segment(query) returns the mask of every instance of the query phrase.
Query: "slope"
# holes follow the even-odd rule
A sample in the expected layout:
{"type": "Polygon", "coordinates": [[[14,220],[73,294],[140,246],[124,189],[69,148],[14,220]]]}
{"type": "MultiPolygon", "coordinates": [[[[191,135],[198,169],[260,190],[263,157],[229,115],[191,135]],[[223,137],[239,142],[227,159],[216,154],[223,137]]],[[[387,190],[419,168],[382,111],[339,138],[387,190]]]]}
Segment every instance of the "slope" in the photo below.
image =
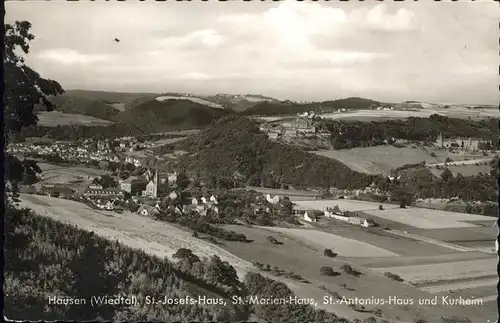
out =
{"type": "Polygon", "coordinates": [[[74,97],[67,94],[51,98],[52,103],[55,105],[55,110],[60,111],[65,113],[76,114],[80,114],[94,117],[106,120],[112,120],[113,116],[120,112],[119,110],[108,104],[96,100],[92,100],[84,98],[78,97],[74,97]]]}
{"type": "Polygon", "coordinates": [[[179,148],[190,151],[192,155],[186,155],[179,161],[187,169],[207,176],[232,177],[236,174],[248,185],[257,186],[277,187],[284,183],[297,187],[305,187],[328,188],[332,186],[340,188],[360,188],[371,184],[377,177],[356,172],[340,162],[326,157],[314,155],[297,148],[270,141],[265,134],[260,132],[257,124],[247,118],[238,116],[228,116],[220,120],[207,130],[178,144],[179,148]]]}
{"type": "Polygon", "coordinates": [[[163,101],[151,100],[140,104],[132,108],[115,115],[115,120],[126,124],[135,126],[149,133],[156,132],[179,130],[202,127],[210,124],[214,120],[222,116],[229,114],[231,112],[220,109],[215,109],[187,100],[177,100],[176,99],[163,101]]]}
{"type": "Polygon", "coordinates": [[[261,102],[248,109],[241,114],[246,115],[280,115],[301,113],[309,111],[312,111],[325,113],[335,111],[339,109],[360,110],[368,109],[372,106],[380,103],[374,100],[352,97],[354,98],[349,98],[329,101],[306,103],[296,103],[288,101],[274,102],[261,102]]]}

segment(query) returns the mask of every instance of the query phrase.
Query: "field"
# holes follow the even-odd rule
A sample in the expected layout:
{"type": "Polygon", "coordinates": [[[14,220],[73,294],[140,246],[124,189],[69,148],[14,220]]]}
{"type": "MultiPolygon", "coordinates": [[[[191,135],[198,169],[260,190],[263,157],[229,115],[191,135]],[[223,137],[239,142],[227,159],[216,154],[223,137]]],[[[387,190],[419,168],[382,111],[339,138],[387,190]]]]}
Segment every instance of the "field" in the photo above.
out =
{"type": "Polygon", "coordinates": [[[302,242],[314,248],[320,252],[326,248],[330,248],[336,251],[340,256],[349,257],[391,257],[398,256],[397,254],[388,250],[371,245],[367,243],[316,230],[298,229],[291,228],[271,227],[267,227],[268,230],[279,232],[285,235],[302,242]]]}
{"type": "Polygon", "coordinates": [[[461,156],[453,155],[448,152],[429,147],[418,147],[414,148],[410,147],[405,147],[399,148],[388,145],[378,146],[359,148],[336,150],[324,150],[314,151],[314,153],[320,155],[331,158],[336,159],[345,164],[352,169],[356,171],[371,174],[380,174],[389,175],[392,169],[408,164],[414,164],[424,161],[429,164],[434,164],[444,162],[450,155],[452,159],[465,159],[467,156],[461,156]],[[431,152],[435,154],[435,157],[431,156],[431,152]]]}
{"type": "Polygon", "coordinates": [[[97,177],[109,173],[100,169],[96,169],[82,166],[67,167],[59,166],[47,163],[38,163],[38,165],[42,170],[42,178],[39,184],[45,185],[66,184],[73,189],[76,189],[79,193],[83,193],[83,192],[91,182],[91,178],[97,177]]]}
{"type": "Polygon", "coordinates": [[[78,114],[74,114],[64,113],[56,111],[51,111],[49,112],[45,111],[41,111],[38,115],[39,120],[38,123],[39,126],[52,127],[59,125],[76,125],[99,126],[106,126],[111,124],[112,122],[94,117],[78,114]]]}
{"type": "Polygon", "coordinates": [[[446,211],[407,207],[404,209],[397,208],[381,210],[365,210],[363,211],[369,215],[401,223],[418,228],[425,229],[463,228],[466,227],[476,227],[480,226],[467,222],[470,221],[492,221],[492,218],[486,216],[471,214],[446,211]]]}
{"type": "Polygon", "coordinates": [[[411,117],[409,116],[426,118],[433,114],[439,114],[451,117],[459,118],[482,119],[490,117],[498,117],[498,111],[495,109],[480,109],[470,110],[466,108],[456,107],[448,109],[441,109],[437,108],[433,109],[422,109],[419,111],[388,111],[366,110],[360,110],[343,113],[330,113],[322,114],[321,117],[335,119],[348,119],[365,120],[369,119],[374,120],[387,118],[400,119],[411,117]]]}
{"type": "Polygon", "coordinates": [[[381,268],[371,268],[374,270],[382,272],[391,272],[397,274],[409,282],[416,284],[421,284],[433,282],[443,282],[453,280],[464,280],[469,281],[478,278],[482,278],[488,276],[496,276],[496,265],[498,264],[498,260],[492,257],[486,259],[477,259],[473,260],[430,264],[410,266],[385,267],[381,268]]]}
{"type": "MultiPolygon", "coordinates": [[[[429,264],[438,264],[442,262],[454,263],[458,261],[479,260],[484,272],[492,260],[489,256],[478,252],[472,253],[441,253],[444,249],[430,245],[425,247],[428,252],[435,251],[432,255],[415,257],[407,256],[377,257],[377,253],[363,254],[366,258],[343,257],[342,248],[348,249],[347,254],[362,255],[355,252],[360,249],[369,250],[374,247],[364,243],[360,247],[351,245],[349,239],[335,238],[335,246],[328,246],[329,240],[319,231],[297,228],[293,229],[228,225],[223,227],[244,234],[254,242],[245,244],[224,241],[224,247],[235,255],[250,261],[267,264],[297,273],[309,281],[309,284],[296,283],[295,289],[302,295],[312,295],[317,299],[322,293],[328,295],[328,292],[316,290],[321,286],[348,298],[384,298],[395,295],[416,300],[420,298],[428,298],[433,295],[422,288],[418,288],[406,283],[398,283],[384,276],[384,272],[396,269],[403,265],[415,265],[428,271],[422,274],[435,275],[431,265],[427,267],[420,267],[420,263],[429,264]],[[318,269],[326,265],[337,271],[341,271],[340,266],[348,262],[363,273],[357,278],[344,274],[333,278],[321,275],[318,269]],[[334,252],[339,252],[339,256],[333,259],[324,257],[319,248],[333,247],[334,252]],[[270,234],[283,244],[274,245],[267,241],[270,234]],[[342,289],[342,284],[346,284],[351,290],[342,289]],[[377,266],[379,270],[370,269],[377,266]],[[380,269],[386,263],[386,268],[380,269]]],[[[448,316],[467,316],[474,322],[486,321],[493,306],[491,301],[482,307],[468,308],[457,306],[452,309],[438,306],[425,307],[419,306],[379,306],[385,318],[398,322],[414,322],[418,318],[425,319],[429,322],[435,322],[435,317],[448,316]]],[[[349,235],[358,240],[369,240],[371,235],[372,241],[386,239],[387,250],[393,251],[389,247],[404,249],[409,255],[423,243],[401,238],[391,238],[376,235],[363,228],[351,227],[343,229],[345,235],[349,235]],[[356,236],[355,231],[361,233],[356,236]],[[418,247],[413,249],[412,244],[418,247]]],[[[490,290],[478,290],[474,288],[467,291],[474,291],[478,297],[491,296],[490,290]]],[[[342,316],[351,317],[347,309],[335,308],[334,312],[342,313],[342,316]]],[[[471,273],[474,268],[466,268],[462,274],[471,273]]],[[[478,288],[486,283],[482,281],[473,286],[478,288]]],[[[375,309],[377,306],[365,306],[369,309],[375,309]]]]}
{"type": "Polygon", "coordinates": [[[51,164],[45,163],[38,163],[39,167],[43,170],[41,184],[69,183],[83,179],[88,179],[88,177],[94,177],[103,175],[109,173],[99,169],[91,168],[83,166],[73,166],[69,167],[59,166],[51,164]]]}
{"type": "MultiPolygon", "coordinates": [[[[432,109],[422,109],[419,111],[399,111],[393,110],[389,111],[367,110],[359,110],[340,113],[328,113],[320,114],[321,118],[332,119],[346,119],[364,121],[377,121],[393,119],[405,119],[411,117],[417,117],[426,118],[433,114],[438,114],[450,117],[476,120],[490,118],[488,117],[497,118],[499,117],[498,110],[493,108],[489,109],[487,108],[470,110],[463,107],[454,107],[447,109],[437,107],[432,109]]],[[[287,114],[286,116],[266,117],[254,117],[269,122],[291,118],[287,114]]]]}
{"type": "Polygon", "coordinates": [[[219,104],[202,99],[197,97],[185,96],[160,96],[155,99],[159,101],[171,100],[169,99],[183,100],[187,100],[213,108],[221,109],[225,108],[219,104]]]}
{"type": "Polygon", "coordinates": [[[112,103],[114,104],[109,104],[113,107],[119,110],[120,111],[124,111],[126,110],[125,105],[125,103],[112,103]]]}
{"type": "Polygon", "coordinates": [[[185,139],[188,137],[176,137],[178,138],[173,138],[161,139],[154,142],[152,143],[156,146],[160,146],[162,145],[171,144],[185,139]]]}
{"type": "Polygon", "coordinates": [[[251,264],[234,256],[220,247],[192,237],[190,233],[179,229],[166,223],[160,222],[132,213],[126,213],[120,214],[109,211],[98,211],[78,202],[44,196],[37,196],[21,194],[21,206],[33,209],[35,213],[77,226],[113,240],[117,240],[133,248],[141,249],[151,254],[161,257],[170,257],[180,248],[190,248],[196,255],[209,257],[215,254],[225,261],[229,262],[239,270],[239,274],[243,275],[248,269],[253,268],[251,264]]]}

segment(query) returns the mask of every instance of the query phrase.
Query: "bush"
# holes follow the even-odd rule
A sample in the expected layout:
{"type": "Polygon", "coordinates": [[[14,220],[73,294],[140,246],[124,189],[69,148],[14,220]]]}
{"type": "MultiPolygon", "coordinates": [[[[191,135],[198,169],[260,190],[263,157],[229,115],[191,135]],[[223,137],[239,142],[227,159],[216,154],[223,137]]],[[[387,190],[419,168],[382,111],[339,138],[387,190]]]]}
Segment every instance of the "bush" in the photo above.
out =
{"type": "Polygon", "coordinates": [[[330,249],[325,249],[324,252],[324,256],[329,257],[331,257],[332,258],[337,256],[337,253],[335,253],[330,249]]]}
{"type": "Polygon", "coordinates": [[[385,272],[385,274],[384,275],[389,278],[390,278],[399,282],[403,282],[405,280],[399,276],[399,275],[391,273],[392,272],[385,272]]]}
{"type": "Polygon", "coordinates": [[[345,272],[349,274],[357,277],[361,275],[361,272],[358,271],[351,266],[347,264],[343,264],[345,265],[342,265],[341,269],[345,271],[345,272]]]}
{"type": "Polygon", "coordinates": [[[384,210],[383,205],[379,205],[379,210],[384,210]]]}
{"type": "Polygon", "coordinates": [[[284,243],[278,241],[277,239],[272,236],[268,236],[267,239],[270,243],[280,245],[284,243]]]}
{"type": "Polygon", "coordinates": [[[338,272],[334,271],[332,267],[326,266],[324,266],[320,268],[320,272],[322,275],[333,276],[338,276],[341,274],[338,272]]]}
{"type": "Polygon", "coordinates": [[[436,157],[436,156],[435,152],[431,152],[430,156],[432,157],[436,157]]]}

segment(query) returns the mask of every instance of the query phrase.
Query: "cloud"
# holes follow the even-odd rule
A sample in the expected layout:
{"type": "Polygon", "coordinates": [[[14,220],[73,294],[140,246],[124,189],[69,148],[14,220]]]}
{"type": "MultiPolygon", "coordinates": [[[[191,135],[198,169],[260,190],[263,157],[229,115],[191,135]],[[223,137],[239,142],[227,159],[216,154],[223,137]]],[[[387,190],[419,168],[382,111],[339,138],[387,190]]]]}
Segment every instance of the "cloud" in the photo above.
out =
{"type": "Polygon", "coordinates": [[[78,51],[72,49],[62,48],[55,49],[45,50],[41,52],[37,55],[37,58],[55,63],[60,63],[64,65],[88,65],[93,63],[102,62],[108,61],[114,59],[109,55],[87,54],[83,54],[78,51]]]}
{"type": "Polygon", "coordinates": [[[211,3],[107,3],[98,6],[94,3],[38,2],[8,2],[6,21],[25,20],[32,22],[35,36],[26,62],[46,77],[58,80],[65,87],[82,87],[88,89],[171,92],[258,92],[283,98],[315,100],[356,95],[382,100],[432,100],[438,98],[448,101],[468,101],[471,97],[495,102],[498,97],[498,13],[495,4],[398,3],[298,1],[234,3],[230,6],[211,3]],[[50,12],[52,19],[48,22],[42,12],[50,12]],[[121,43],[112,41],[117,36],[121,43]]]}
{"type": "Polygon", "coordinates": [[[419,25],[416,15],[410,10],[403,8],[399,8],[396,12],[392,14],[388,12],[389,8],[387,4],[383,3],[379,4],[368,10],[354,11],[351,16],[352,21],[367,28],[391,31],[406,31],[418,29],[419,25]]]}

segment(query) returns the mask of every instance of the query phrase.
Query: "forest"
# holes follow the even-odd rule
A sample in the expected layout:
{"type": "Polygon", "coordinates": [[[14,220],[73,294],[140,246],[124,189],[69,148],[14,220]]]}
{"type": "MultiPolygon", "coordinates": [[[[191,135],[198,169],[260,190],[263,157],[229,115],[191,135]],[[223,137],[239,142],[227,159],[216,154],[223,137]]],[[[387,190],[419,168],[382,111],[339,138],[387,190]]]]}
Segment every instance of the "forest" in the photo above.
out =
{"type": "Polygon", "coordinates": [[[334,186],[338,188],[363,188],[371,184],[379,176],[363,174],[353,171],[341,162],[329,158],[308,153],[298,148],[270,141],[265,134],[261,133],[256,123],[244,117],[230,116],[219,119],[208,130],[173,145],[178,149],[187,150],[196,154],[183,156],[179,161],[179,165],[194,173],[199,173],[208,179],[214,177],[235,179],[248,185],[278,188],[283,184],[291,185],[295,188],[308,187],[315,187],[328,188],[334,186]]]}

